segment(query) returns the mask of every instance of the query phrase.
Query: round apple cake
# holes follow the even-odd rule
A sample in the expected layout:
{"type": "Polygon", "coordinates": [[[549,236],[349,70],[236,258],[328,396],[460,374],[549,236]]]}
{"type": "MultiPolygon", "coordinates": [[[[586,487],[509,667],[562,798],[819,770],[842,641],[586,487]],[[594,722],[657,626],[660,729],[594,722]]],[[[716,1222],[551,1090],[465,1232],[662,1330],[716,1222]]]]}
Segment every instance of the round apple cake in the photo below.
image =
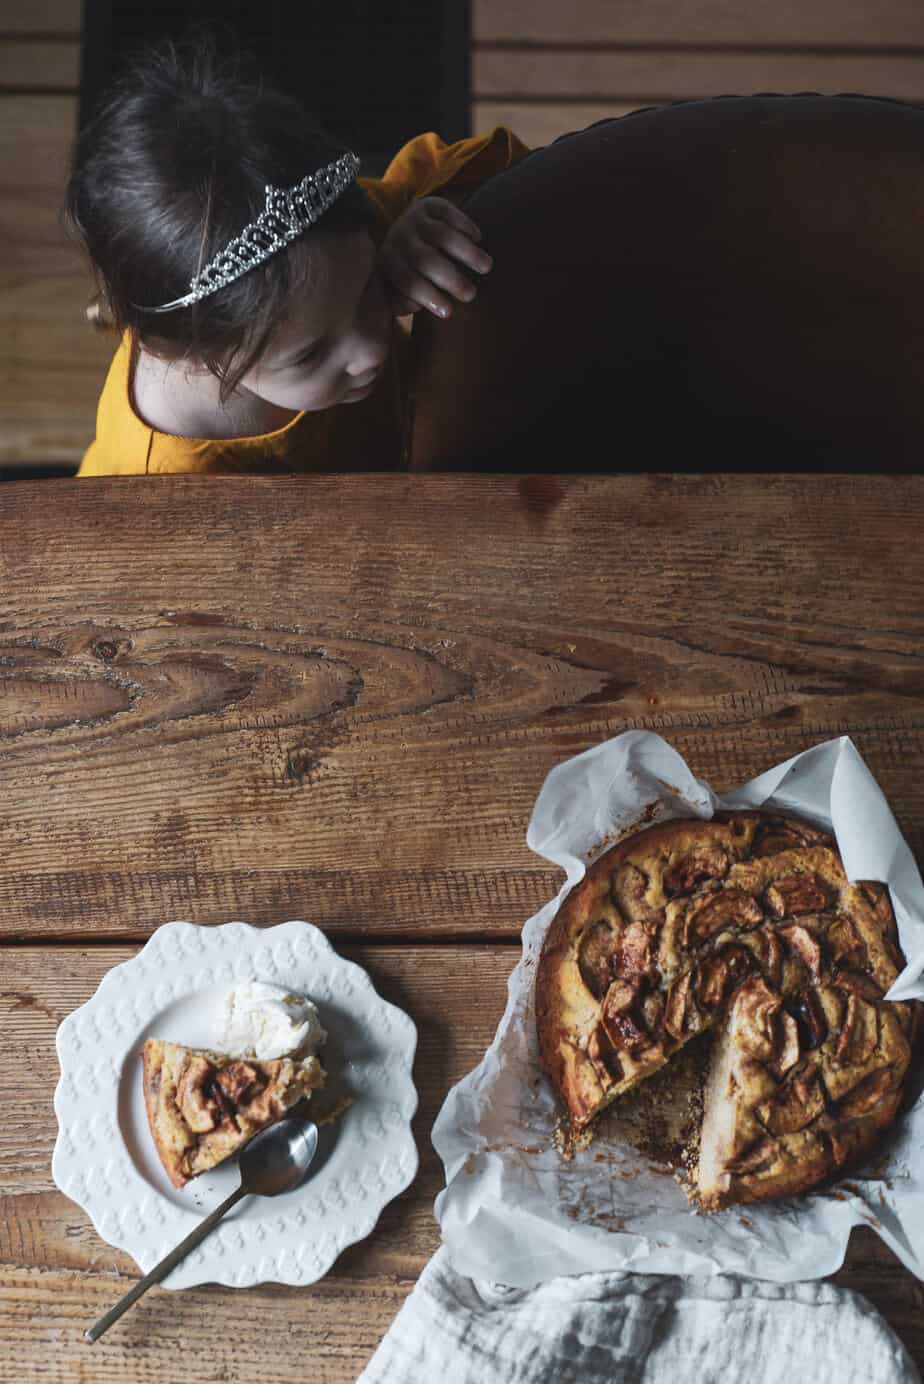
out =
{"type": "Polygon", "coordinates": [[[536,1011],[541,1060],[577,1129],[587,1126],[602,1110],[662,1067],[692,1039],[710,1030],[698,1160],[689,1189],[691,1199],[707,1210],[804,1192],[871,1149],[900,1107],[918,1021],[919,1005],[882,999],[904,965],[887,888],[878,882],[848,882],[833,837],[794,817],[742,811],[717,814],[711,821],[675,819],[628,835],[598,858],[565,900],[546,936],[537,972],[536,1011]]]}

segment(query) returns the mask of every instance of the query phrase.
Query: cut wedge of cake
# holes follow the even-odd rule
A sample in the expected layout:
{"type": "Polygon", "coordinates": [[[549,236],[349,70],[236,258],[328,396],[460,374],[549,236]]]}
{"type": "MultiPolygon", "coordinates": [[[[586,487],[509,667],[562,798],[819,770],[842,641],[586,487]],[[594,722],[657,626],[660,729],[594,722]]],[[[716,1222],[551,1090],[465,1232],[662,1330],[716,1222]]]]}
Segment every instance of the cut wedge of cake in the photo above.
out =
{"type": "Polygon", "coordinates": [[[853,973],[836,971],[822,978],[814,993],[825,1030],[815,1029],[816,1047],[800,1044],[798,1029],[780,994],[772,991],[760,976],[747,979],[737,990],[712,1050],[706,1086],[696,1189],[699,1203],[708,1211],[736,1202],[753,1202],[804,1192],[873,1146],[882,1130],[891,1124],[900,1103],[910,1048],[897,1005],[875,1003],[879,997],[872,982],[866,987],[868,998],[844,986],[862,984],[853,973]]]}
{"type": "Polygon", "coordinates": [[[564,902],[547,935],[537,971],[536,1014],[541,1059],[577,1129],[586,1126],[607,1106],[659,1069],[697,1035],[711,1030],[697,1184],[691,1193],[706,1209],[804,1191],[871,1147],[899,1108],[920,1006],[882,999],[903,964],[887,889],[879,883],[849,883],[832,839],[803,821],[753,812],[721,813],[708,822],[680,819],[648,828],[624,839],[598,859],[564,902]]]}
{"type": "Polygon", "coordinates": [[[143,1088],[148,1121],[159,1157],[173,1185],[179,1187],[238,1152],[255,1133],[284,1117],[299,1099],[323,1085],[325,1075],[317,1056],[300,1059],[286,1057],[268,1061],[235,1058],[208,1050],[200,1050],[149,1038],[143,1047],[143,1088]]]}

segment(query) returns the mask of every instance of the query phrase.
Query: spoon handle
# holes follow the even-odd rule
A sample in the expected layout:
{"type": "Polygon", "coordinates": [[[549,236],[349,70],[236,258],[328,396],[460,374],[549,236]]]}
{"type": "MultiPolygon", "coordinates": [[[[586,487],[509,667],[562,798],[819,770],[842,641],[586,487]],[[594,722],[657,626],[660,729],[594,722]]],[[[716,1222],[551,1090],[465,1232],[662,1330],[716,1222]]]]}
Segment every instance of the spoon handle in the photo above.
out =
{"type": "Polygon", "coordinates": [[[247,1192],[242,1183],[233,1193],[210,1214],[148,1273],[140,1280],[106,1313],[84,1332],[84,1339],[89,1343],[93,1343],[139,1298],[154,1284],[160,1281],[193,1249],[203,1240],[217,1223],[247,1192]]]}

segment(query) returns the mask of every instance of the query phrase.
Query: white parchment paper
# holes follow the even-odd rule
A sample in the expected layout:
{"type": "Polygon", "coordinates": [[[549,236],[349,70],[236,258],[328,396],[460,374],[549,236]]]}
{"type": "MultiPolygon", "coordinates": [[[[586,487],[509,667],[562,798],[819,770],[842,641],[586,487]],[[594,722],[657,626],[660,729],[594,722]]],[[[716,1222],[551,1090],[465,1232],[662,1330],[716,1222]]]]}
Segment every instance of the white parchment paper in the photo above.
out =
{"type": "Polygon", "coordinates": [[[527,836],[529,847],[567,872],[561,892],[524,925],[522,958],[508,981],[508,1003],[493,1042],[479,1066],[450,1091],[433,1128],[432,1141],[445,1166],[446,1182],[435,1208],[455,1269],[468,1276],[524,1287],[557,1275],[610,1270],[678,1274],[736,1274],[785,1282],[824,1276],[840,1267],[853,1224],[870,1224],[912,1272],[924,1279],[924,1098],[916,1091],[907,1110],[861,1173],[815,1194],[707,1215],[693,1212],[681,1187],[628,1144],[615,1137],[597,1138],[568,1163],[552,1143],[561,1108],[539,1065],[532,982],[545,933],[564,897],[613,838],[640,824],[682,816],[709,819],[716,810],[749,807],[790,811],[835,834],[849,879],[880,880],[889,886],[907,965],[887,998],[924,998],[924,889],[918,869],[878,785],[848,737],[816,745],[721,798],[693,774],[681,756],[656,733],[629,731],[559,765],[549,774],[537,798],[527,836]]]}

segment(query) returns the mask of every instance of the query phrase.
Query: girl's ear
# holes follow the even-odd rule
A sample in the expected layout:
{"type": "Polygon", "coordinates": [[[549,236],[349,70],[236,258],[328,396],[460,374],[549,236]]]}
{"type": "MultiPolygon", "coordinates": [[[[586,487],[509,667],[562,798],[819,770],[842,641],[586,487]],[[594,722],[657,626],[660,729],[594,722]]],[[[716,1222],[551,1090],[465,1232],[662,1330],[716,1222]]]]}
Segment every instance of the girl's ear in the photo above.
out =
{"type": "Polygon", "coordinates": [[[85,319],[91,327],[97,330],[111,331],[115,326],[105,306],[101,295],[97,295],[88,305],[85,310],[85,319]]]}

